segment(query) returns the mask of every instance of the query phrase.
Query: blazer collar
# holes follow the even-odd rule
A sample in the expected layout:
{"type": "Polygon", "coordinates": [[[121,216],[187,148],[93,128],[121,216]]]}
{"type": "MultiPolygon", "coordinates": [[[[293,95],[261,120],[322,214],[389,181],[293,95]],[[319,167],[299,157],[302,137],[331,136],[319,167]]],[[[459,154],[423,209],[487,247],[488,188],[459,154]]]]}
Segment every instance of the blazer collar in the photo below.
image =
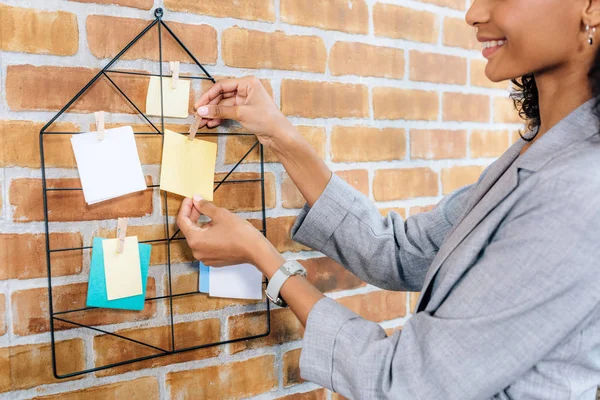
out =
{"type": "MultiPolygon", "coordinates": [[[[435,309],[454,283],[441,284],[437,290],[433,300],[431,291],[434,278],[443,263],[452,252],[480,222],[490,212],[518,186],[518,168],[536,171],[571,145],[586,139],[598,132],[598,121],[592,110],[594,99],[590,99],[578,107],[556,124],[532,144],[523,156],[518,155],[526,142],[523,138],[516,141],[494,162],[479,183],[474,187],[463,212],[450,231],[427,272],[421,292],[414,312],[422,311],[432,299],[431,306],[435,309]],[[506,178],[501,185],[494,185],[505,172],[507,172],[506,178]],[[514,161],[515,167],[508,171],[514,161]]],[[[523,136],[527,138],[532,137],[536,131],[530,130],[523,136]]],[[[459,271],[455,271],[454,276],[459,276],[459,271]]]]}
{"type": "MultiPolygon", "coordinates": [[[[586,139],[598,132],[599,128],[598,120],[593,111],[593,106],[595,102],[595,98],[591,98],[579,106],[552,127],[531,145],[527,151],[514,162],[517,167],[533,171],[537,171],[543,166],[567,147],[586,139]]],[[[529,138],[534,135],[534,131],[529,131],[524,137],[529,138]]]]}

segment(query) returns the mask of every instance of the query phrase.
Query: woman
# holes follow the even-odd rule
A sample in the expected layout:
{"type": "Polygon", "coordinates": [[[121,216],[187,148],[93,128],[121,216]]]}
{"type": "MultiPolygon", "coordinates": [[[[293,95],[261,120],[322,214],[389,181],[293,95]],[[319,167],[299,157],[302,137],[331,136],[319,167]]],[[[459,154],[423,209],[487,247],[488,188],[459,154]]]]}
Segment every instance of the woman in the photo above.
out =
{"type": "MultiPolygon", "coordinates": [[[[596,98],[600,93],[600,60],[594,35],[600,20],[600,0],[475,0],[465,18],[477,31],[478,40],[496,47],[483,51],[488,61],[485,71],[491,81],[510,79],[520,87],[514,96],[516,106],[529,123],[529,131],[484,171],[478,182],[451,192],[430,211],[403,219],[395,212],[382,218],[370,200],[334,175],[279,111],[257,79],[250,77],[222,81],[206,92],[196,105],[205,125],[215,127],[224,119],[235,119],[275,153],[307,201],[292,229],[292,238],[331,257],[365,281],[388,290],[422,291],[415,313],[400,331],[388,337],[379,325],[365,320],[321,293],[300,274],[287,278],[278,292],[306,328],[300,362],[301,376],[353,399],[399,398],[404,399],[594,399],[600,376],[600,123],[596,98]]],[[[259,232],[238,216],[197,198],[184,200],[177,221],[197,258],[212,266],[251,262],[271,279],[285,260],[259,232]],[[203,229],[194,224],[201,212],[213,221],[203,229]]]]}

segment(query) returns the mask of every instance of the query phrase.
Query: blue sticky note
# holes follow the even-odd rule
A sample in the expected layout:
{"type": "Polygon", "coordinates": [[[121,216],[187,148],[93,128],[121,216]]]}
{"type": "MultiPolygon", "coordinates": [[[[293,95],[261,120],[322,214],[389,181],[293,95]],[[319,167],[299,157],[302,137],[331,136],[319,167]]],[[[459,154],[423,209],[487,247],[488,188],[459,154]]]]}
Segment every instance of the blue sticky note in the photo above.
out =
{"type": "Polygon", "coordinates": [[[103,248],[102,244],[103,238],[93,238],[92,258],[88,286],[86,306],[133,310],[143,310],[146,292],[146,287],[151,251],[151,245],[147,244],[138,244],[140,256],[140,260],[142,279],[142,294],[134,296],[112,300],[108,300],[107,296],[103,248]]]}
{"type": "Polygon", "coordinates": [[[209,293],[209,274],[210,268],[202,263],[203,262],[199,261],[199,292],[204,293],[209,293]]]}

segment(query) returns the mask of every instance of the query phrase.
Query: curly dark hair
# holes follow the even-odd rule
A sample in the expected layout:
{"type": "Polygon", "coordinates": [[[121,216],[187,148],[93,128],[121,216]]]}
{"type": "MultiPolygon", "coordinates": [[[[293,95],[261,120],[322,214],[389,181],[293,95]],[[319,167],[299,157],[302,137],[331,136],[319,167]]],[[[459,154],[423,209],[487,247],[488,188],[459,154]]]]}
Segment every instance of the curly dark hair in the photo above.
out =
{"type": "MultiPolygon", "coordinates": [[[[520,117],[527,121],[527,130],[533,130],[541,124],[540,117],[538,92],[534,74],[527,74],[520,78],[511,79],[513,85],[513,90],[510,94],[510,98],[512,98],[515,108],[518,112],[520,117]]],[[[588,73],[589,82],[593,97],[596,99],[593,108],[595,115],[600,119],[600,50],[595,55],[594,61],[588,73]]],[[[533,141],[538,132],[530,138],[526,138],[522,136],[519,129],[519,134],[522,139],[528,141],[533,141]]]]}

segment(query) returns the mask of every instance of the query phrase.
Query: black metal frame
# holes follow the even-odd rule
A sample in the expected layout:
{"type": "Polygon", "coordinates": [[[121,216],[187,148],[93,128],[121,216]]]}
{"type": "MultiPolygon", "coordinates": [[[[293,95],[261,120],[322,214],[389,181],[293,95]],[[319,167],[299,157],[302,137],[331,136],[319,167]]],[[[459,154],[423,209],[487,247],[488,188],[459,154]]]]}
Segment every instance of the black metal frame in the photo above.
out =
{"type": "MultiPolygon", "coordinates": [[[[157,134],[164,135],[164,122],[162,80],[163,76],[162,37],[162,27],[169,33],[206,76],[185,76],[184,79],[202,79],[216,82],[212,77],[162,19],[163,11],[160,7],[154,11],[155,19],[143,30],[122,50],[87,84],[41,129],[39,137],[43,192],[45,239],[48,281],[49,315],[53,374],[58,379],[71,377],[159,357],[219,345],[267,336],[270,332],[270,303],[266,299],[266,333],[177,349],[175,341],[173,314],[173,297],[197,295],[198,291],[176,294],[172,294],[171,253],[171,242],[185,239],[177,236],[179,229],[173,235],[169,235],[169,216],[167,202],[167,193],[163,192],[166,238],[142,241],[139,243],[150,243],[167,242],[168,294],[164,296],[146,297],[145,302],[168,298],[171,335],[171,349],[165,349],[92,326],[71,321],[61,317],[65,314],[95,309],[97,307],[89,307],[55,312],[53,307],[51,261],[51,253],[91,249],[91,246],[51,249],[49,225],[47,191],[61,191],[82,190],[82,188],[47,188],[43,135],[54,134],[79,134],[85,132],[46,132],[51,124],[55,121],[101,77],[105,77],[118,91],[157,132],[138,132],[134,134],[157,134]],[[57,364],[54,320],[74,325],[78,328],[87,328],[97,332],[114,336],[137,344],[146,346],[160,352],[158,354],[141,357],[60,375],[57,370],[57,364]],[[161,80],[161,130],[159,130],[110,77],[108,73],[117,73],[144,76],[159,76],[161,80]],[[160,75],[109,69],[117,60],[156,24],[158,31],[159,63],[160,75]]],[[[257,141],[254,144],[226,175],[222,180],[215,182],[214,192],[224,183],[261,182],[262,212],[263,225],[261,231],[266,237],[266,222],[264,172],[264,146],[257,141]],[[227,179],[243,160],[259,145],[260,163],[260,179],[235,180],[227,179]]],[[[197,136],[212,136],[229,135],[252,136],[248,133],[198,133],[197,136]]],[[[153,190],[161,185],[148,185],[147,190],[153,190]]],[[[263,285],[268,283],[265,278],[263,285]]]]}

